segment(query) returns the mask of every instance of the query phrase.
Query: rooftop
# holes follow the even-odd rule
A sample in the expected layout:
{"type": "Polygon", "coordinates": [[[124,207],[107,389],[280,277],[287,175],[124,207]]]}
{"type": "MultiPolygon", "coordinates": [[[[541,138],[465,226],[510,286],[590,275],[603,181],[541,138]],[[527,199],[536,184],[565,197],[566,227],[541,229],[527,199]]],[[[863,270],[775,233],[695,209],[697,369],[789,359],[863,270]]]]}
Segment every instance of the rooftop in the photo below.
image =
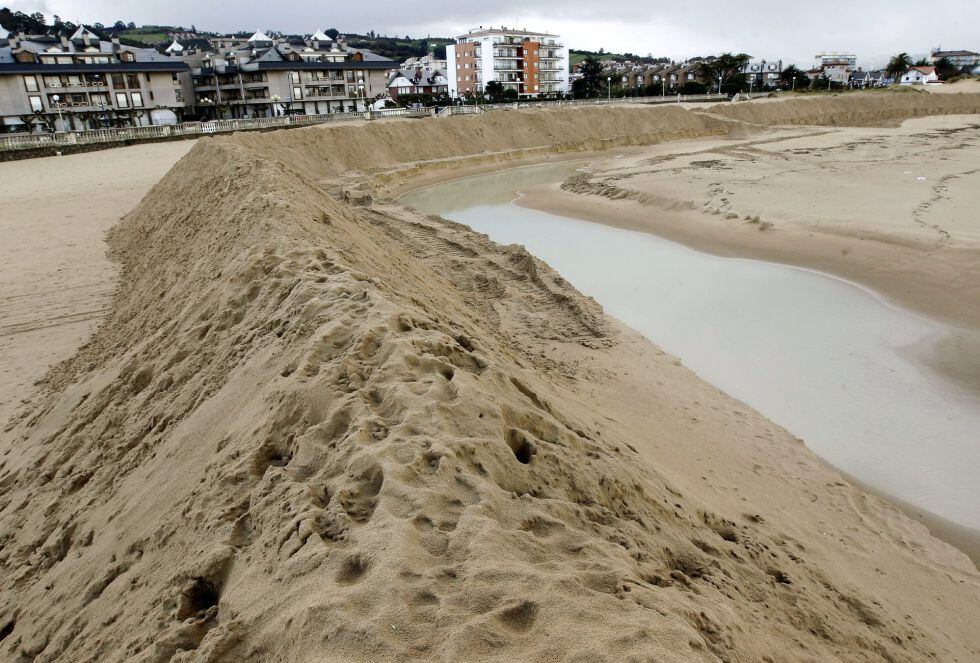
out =
{"type": "Polygon", "coordinates": [[[551,37],[556,38],[560,36],[558,35],[541,32],[529,31],[522,29],[509,29],[505,27],[497,28],[484,28],[482,27],[470,30],[468,33],[455,37],[458,39],[469,38],[467,37],[496,35],[505,36],[530,36],[551,37]]]}

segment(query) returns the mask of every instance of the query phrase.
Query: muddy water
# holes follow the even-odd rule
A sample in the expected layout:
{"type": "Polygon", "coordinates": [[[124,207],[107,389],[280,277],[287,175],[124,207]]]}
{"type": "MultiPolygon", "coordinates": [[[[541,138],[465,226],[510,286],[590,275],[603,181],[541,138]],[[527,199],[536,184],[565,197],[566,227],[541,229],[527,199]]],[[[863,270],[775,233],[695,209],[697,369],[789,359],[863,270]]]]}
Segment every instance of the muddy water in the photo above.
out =
{"type": "Polygon", "coordinates": [[[519,169],[453,181],[406,194],[401,201],[429,213],[436,213],[485,233],[500,243],[519,243],[548,263],[585,294],[594,297],[609,312],[673,354],[701,376],[802,438],[818,455],[863,482],[962,525],[980,528],[980,401],[977,396],[912,359],[917,353],[906,351],[943,339],[946,326],[890,305],[868,289],[825,274],[784,265],[707,255],[652,235],[617,229],[519,207],[510,203],[522,188],[562,179],[577,166],[566,164],[519,169]]]}

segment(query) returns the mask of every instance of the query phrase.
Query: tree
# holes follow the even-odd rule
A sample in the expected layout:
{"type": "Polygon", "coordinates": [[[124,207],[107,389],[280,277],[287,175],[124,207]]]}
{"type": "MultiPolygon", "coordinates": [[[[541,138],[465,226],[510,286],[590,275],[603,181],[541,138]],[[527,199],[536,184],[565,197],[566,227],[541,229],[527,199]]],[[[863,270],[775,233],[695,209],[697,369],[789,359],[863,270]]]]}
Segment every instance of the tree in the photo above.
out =
{"type": "Polygon", "coordinates": [[[796,89],[803,89],[809,86],[810,81],[808,77],[800,70],[796,66],[791,64],[784,69],[780,74],[780,80],[784,86],[796,89]]]}
{"type": "Polygon", "coordinates": [[[488,97],[493,101],[498,101],[502,99],[504,94],[504,89],[502,83],[496,80],[491,80],[486,85],[484,90],[487,97],[488,97]]]}
{"type": "Polygon", "coordinates": [[[940,79],[945,80],[960,73],[959,70],[948,57],[942,57],[936,62],[935,66],[936,72],[940,79]]]}
{"type": "Polygon", "coordinates": [[[931,62],[926,58],[921,58],[915,62],[914,66],[930,66],[931,62]]]}
{"type": "Polygon", "coordinates": [[[579,69],[581,77],[574,81],[573,86],[573,93],[576,98],[593,98],[601,95],[605,86],[604,86],[602,65],[596,57],[588,56],[579,64],[579,69]]]}
{"type": "Polygon", "coordinates": [[[339,31],[334,28],[330,28],[325,31],[325,34],[333,40],[336,40],[339,35],[339,31]]]}
{"type": "Polygon", "coordinates": [[[680,88],[679,92],[684,95],[700,95],[708,93],[708,89],[705,84],[695,81],[687,81],[680,88]]]}
{"type": "Polygon", "coordinates": [[[703,77],[711,83],[710,87],[712,91],[719,90],[728,93],[738,92],[744,87],[746,78],[743,70],[752,57],[744,53],[737,54],[723,53],[712,60],[701,63],[700,72],[703,77]]]}
{"type": "Polygon", "coordinates": [[[517,90],[513,88],[509,88],[503,91],[503,98],[510,100],[515,100],[519,98],[519,94],[517,90]]]}
{"type": "Polygon", "coordinates": [[[811,80],[810,89],[815,90],[829,90],[831,85],[831,81],[827,76],[823,75],[819,77],[811,80]]]}
{"type": "Polygon", "coordinates": [[[885,71],[892,79],[897,79],[904,75],[914,65],[911,57],[907,52],[901,52],[890,59],[885,71]]]}

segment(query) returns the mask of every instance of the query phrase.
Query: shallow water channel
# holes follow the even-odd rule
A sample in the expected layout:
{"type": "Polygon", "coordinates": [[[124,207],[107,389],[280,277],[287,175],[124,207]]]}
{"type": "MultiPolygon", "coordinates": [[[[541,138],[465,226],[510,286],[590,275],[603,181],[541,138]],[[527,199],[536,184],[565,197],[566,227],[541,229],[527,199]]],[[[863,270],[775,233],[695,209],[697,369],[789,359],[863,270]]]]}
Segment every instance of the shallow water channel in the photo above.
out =
{"type": "Polygon", "coordinates": [[[980,528],[980,401],[975,395],[911,359],[906,349],[942,337],[946,326],[891,305],[867,289],[826,274],[786,265],[708,255],[657,237],[527,209],[511,204],[521,189],[565,178],[576,165],[561,164],[523,168],[461,179],[407,193],[400,202],[466,224],[503,244],[518,243],[553,267],[582,292],[595,298],[609,312],[678,358],[699,375],[788,429],[824,459],[861,481],[959,524],[980,528]]]}

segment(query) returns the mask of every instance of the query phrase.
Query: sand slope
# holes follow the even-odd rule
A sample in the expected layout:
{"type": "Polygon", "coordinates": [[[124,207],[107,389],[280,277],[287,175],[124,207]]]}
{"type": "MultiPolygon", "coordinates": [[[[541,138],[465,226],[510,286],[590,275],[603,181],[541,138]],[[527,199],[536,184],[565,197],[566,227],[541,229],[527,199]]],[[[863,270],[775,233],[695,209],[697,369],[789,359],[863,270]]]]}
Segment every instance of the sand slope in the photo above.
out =
{"type": "MultiPolygon", "coordinates": [[[[980,577],[964,555],[937,541],[893,508],[849,486],[785,432],[721,393],[611,319],[520,247],[502,247],[465,228],[381,202],[362,207],[342,201],[378,187],[348,169],[396,169],[412,152],[399,144],[437,130],[465,136],[486,125],[485,150],[572,149],[722,132],[724,123],[678,109],[583,110],[506,114],[508,119],[380,123],[341,134],[331,128],[202,140],[110,234],[110,247],[122,270],[110,315],[81,353],[48,375],[46,396],[19,414],[5,432],[0,473],[0,658],[16,661],[632,660],[684,661],[970,661],[979,653],[980,577]]],[[[419,158],[445,155],[419,139],[419,158]]]]}

